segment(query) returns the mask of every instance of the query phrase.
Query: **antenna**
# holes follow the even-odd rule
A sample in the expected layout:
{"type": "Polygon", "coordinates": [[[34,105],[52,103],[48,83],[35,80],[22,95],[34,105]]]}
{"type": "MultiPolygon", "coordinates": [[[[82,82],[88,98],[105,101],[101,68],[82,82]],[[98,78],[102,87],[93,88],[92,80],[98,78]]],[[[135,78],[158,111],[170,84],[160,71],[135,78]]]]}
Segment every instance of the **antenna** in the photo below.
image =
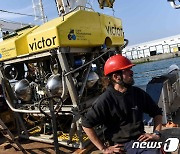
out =
{"type": "Polygon", "coordinates": [[[35,16],[35,21],[39,21],[38,20],[42,21],[42,23],[43,23],[47,22],[47,18],[44,14],[44,8],[43,10],[42,0],[32,0],[33,7],[35,16]]]}

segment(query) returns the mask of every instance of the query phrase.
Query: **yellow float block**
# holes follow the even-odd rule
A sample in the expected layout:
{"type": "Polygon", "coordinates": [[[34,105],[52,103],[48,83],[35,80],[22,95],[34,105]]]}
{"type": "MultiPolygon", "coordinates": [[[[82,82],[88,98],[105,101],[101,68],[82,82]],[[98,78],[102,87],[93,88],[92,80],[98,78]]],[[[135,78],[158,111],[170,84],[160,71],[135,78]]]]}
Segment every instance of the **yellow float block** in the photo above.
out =
{"type": "Polygon", "coordinates": [[[36,26],[32,27],[31,27],[18,31],[17,31],[12,35],[8,36],[10,37],[4,40],[5,41],[0,42],[0,61],[1,61],[14,58],[18,56],[24,55],[28,54],[28,48],[27,39],[27,35],[32,31],[38,27],[36,26]]]}
{"type": "Polygon", "coordinates": [[[121,20],[116,18],[95,12],[91,11],[79,10],[78,11],[74,11],[64,16],[60,17],[48,22],[34,30],[31,34],[28,35],[28,45],[29,53],[39,52],[59,47],[76,47],[80,48],[100,46],[106,43],[106,45],[111,46],[120,46],[124,44],[124,37],[121,20]]]}

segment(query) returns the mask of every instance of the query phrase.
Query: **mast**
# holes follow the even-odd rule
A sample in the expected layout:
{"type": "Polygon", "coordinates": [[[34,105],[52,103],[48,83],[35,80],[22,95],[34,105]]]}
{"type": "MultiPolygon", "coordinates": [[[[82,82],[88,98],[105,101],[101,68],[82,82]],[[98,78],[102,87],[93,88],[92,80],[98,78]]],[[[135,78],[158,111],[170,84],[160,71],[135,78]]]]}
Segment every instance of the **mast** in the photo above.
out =
{"type": "Polygon", "coordinates": [[[76,7],[81,6],[85,7],[87,2],[87,0],[55,0],[55,1],[57,8],[59,16],[66,14],[71,11],[75,9],[76,7]]]}
{"type": "Polygon", "coordinates": [[[47,22],[47,19],[44,13],[43,4],[42,5],[42,0],[32,0],[33,7],[35,16],[35,21],[41,21],[43,23],[47,22]]]}

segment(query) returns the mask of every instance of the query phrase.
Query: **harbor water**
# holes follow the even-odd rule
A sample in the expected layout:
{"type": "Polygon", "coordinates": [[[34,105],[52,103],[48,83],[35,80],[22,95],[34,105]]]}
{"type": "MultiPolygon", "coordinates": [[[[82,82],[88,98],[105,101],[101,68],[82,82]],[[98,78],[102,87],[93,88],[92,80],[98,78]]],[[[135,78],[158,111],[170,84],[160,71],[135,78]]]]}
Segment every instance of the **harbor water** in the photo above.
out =
{"type": "Polygon", "coordinates": [[[176,64],[180,69],[180,57],[175,57],[177,58],[166,59],[158,61],[150,62],[146,63],[138,64],[137,65],[133,67],[134,74],[135,86],[137,86],[145,90],[148,83],[153,77],[162,75],[167,73],[168,68],[173,64],[176,64]]]}

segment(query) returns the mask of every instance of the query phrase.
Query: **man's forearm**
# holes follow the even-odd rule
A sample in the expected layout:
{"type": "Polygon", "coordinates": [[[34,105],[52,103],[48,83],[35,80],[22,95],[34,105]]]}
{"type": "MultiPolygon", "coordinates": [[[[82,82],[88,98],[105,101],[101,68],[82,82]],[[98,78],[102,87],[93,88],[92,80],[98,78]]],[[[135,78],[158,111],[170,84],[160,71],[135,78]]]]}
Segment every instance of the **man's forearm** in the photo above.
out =
{"type": "Polygon", "coordinates": [[[100,150],[104,149],[105,147],[102,142],[97,135],[93,128],[89,128],[83,127],[83,129],[93,144],[100,150]]]}
{"type": "Polygon", "coordinates": [[[162,127],[162,115],[158,115],[154,117],[154,130],[160,131],[162,127]]]}

